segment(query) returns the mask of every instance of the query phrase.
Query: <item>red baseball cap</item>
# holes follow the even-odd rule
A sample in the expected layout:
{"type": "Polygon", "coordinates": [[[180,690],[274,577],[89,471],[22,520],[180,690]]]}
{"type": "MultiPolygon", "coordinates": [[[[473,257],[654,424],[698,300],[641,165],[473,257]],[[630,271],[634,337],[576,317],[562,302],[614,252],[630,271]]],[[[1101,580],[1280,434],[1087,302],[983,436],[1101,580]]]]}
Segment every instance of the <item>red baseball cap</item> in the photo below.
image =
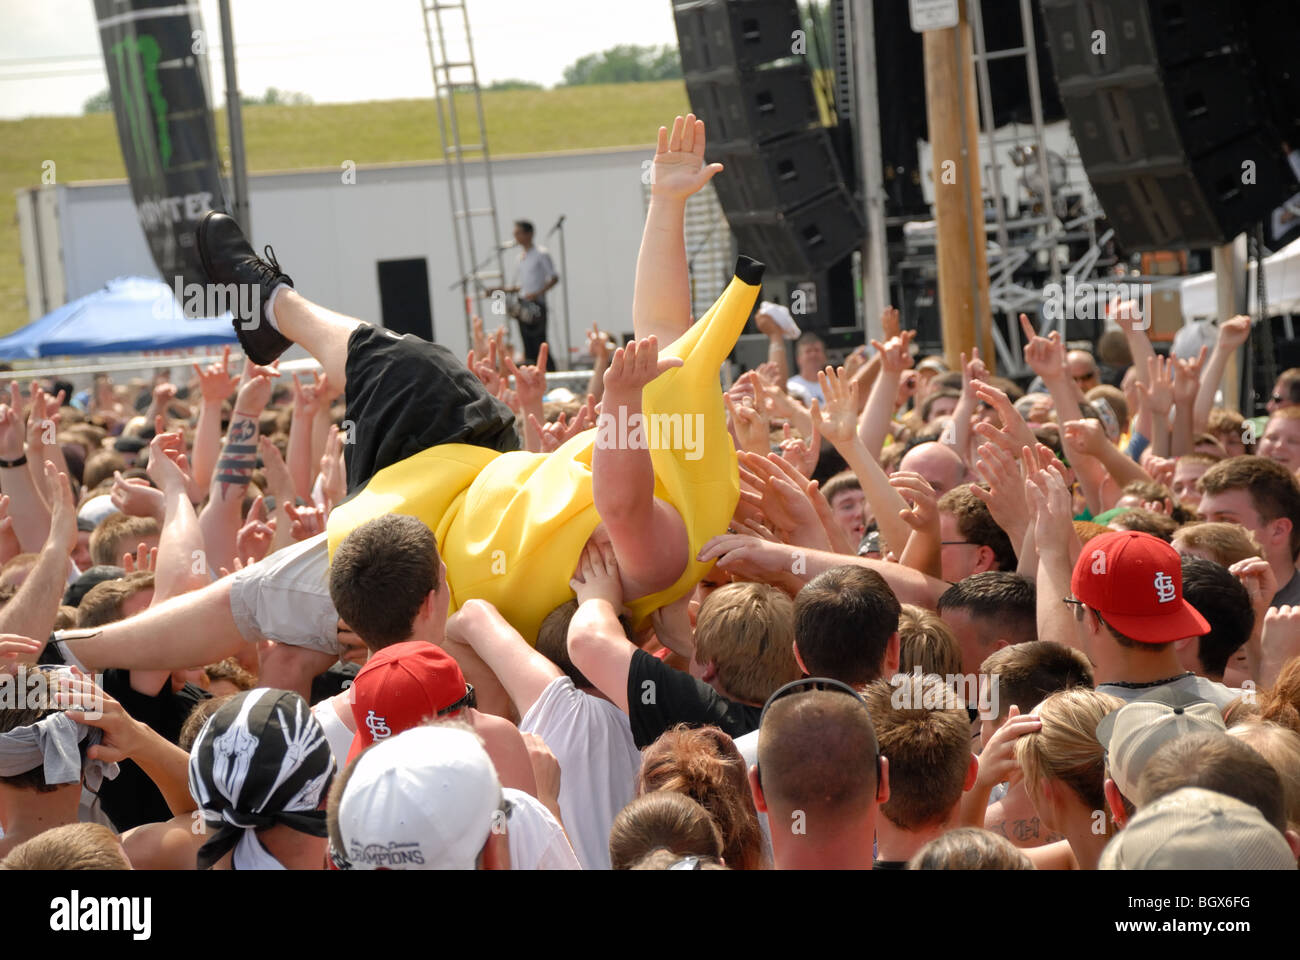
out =
{"type": "Polygon", "coordinates": [[[366,747],[417,726],[467,698],[469,689],[458,663],[440,647],[425,641],[407,641],[386,647],[374,654],[356,676],[353,685],[353,714],[356,725],[356,734],[347,759],[349,763],[366,747]]]}
{"type": "Polygon", "coordinates": [[[1150,534],[1134,531],[1114,531],[1094,537],[1084,545],[1072,575],[1071,588],[1075,597],[1098,612],[1107,623],[1120,633],[1140,642],[1163,643],[1208,633],[1210,626],[1201,614],[1182,597],[1181,558],[1171,545],[1150,534]]]}

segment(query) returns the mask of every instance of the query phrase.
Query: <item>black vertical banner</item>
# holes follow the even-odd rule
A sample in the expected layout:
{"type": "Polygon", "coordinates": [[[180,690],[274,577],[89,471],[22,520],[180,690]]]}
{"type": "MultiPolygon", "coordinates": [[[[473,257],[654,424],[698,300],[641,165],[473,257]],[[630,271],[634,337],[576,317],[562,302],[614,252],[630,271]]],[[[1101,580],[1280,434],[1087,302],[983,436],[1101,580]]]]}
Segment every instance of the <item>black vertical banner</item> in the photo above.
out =
{"type": "Polygon", "coordinates": [[[194,227],[208,209],[227,209],[219,169],[215,128],[208,95],[206,55],[209,37],[202,29],[198,4],[166,0],[93,0],[103,49],[121,148],[139,218],[155,262],[169,286],[179,277],[186,283],[205,283],[193,243],[194,227]]]}

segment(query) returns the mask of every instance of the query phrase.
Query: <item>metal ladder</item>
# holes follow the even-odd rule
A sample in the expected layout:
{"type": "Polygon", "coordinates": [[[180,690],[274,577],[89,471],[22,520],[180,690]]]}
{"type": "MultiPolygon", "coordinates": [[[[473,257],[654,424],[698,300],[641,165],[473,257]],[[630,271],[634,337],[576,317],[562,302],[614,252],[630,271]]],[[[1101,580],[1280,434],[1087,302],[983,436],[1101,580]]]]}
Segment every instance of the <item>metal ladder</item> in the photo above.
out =
{"type": "MultiPolygon", "coordinates": [[[[990,264],[991,283],[990,294],[996,310],[1000,300],[1004,308],[1028,306],[1037,296],[1014,282],[1011,276],[1020,265],[1042,252],[1048,253],[1051,282],[1060,284],[1064,274],[1085,277],[1094,270],[1100,245],[1109,240],[1110,232],[1098,240],[1095,228],[1096,214],[1062,225],[1057,219],[1053,206],[1034,31],[1031,0],[1018,0],[1022,45],[992,52],[986,49],[981,0],[969,0],[968,12],[972,30],[973,54],[983,128],[983,150],[989,167],[1000,261],[990,264]],[[998,137],[996,133],[988,64],[991,60],[1024,59],[1032,121],[1032,136],[998,137]],[[1037,152],[1037,178],[1044,206],[1041,217],[1026,217],[1023,213],[1009,225],[1004,206],[999,148],[1010,143],[1022,144],[1028,138],[1037,152]],[[1089,252],[1080,261],[1062,268],[1059,251],[1068,231],[1081,227],[1090,232],[1093,243],[1089,252]],[[1009,227],[1022,228],[1033,225],[1040,233],[1029,247],[1012,247],[1009,227]]],[[[1005,331],[994,321],[992,333],[1000,367],[1010,376],[1025,376],[1030,372],[1022,357],[1019,324],[1009,322],[1005,331]]],[[[1040,332],[1044,335],[1057,324],[1047,319],[1040,323],[1040,332]]],[[[1060,334],[1065,337],[1064,319],[1059,324],[1060,334]]]]}
{"type": "Polygon", "coordinates": [[[465,317],[467,343],[472,343],[472,316],[484,316],[482,304],[486,288],[504,285],[505,275],[487,135],[466,3],[420,0],[433,75],[454,236],[465,317]],[[476,139],[465,142],[456,105],[456,93],[470,93],[474,107],[471,123],[477,124],[476,139]],[[471,163],[480,169],[471,171],[471,163]]]}

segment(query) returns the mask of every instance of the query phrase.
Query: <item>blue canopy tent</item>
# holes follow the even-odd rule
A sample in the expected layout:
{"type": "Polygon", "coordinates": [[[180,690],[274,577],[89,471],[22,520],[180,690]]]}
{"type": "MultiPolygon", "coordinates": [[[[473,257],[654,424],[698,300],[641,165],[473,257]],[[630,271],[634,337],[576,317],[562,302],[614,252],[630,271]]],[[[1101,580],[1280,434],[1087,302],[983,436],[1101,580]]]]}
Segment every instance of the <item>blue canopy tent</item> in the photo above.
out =
{"type": "Polygon", "coordinates": [[[109,282],[104,288],[63,306],[0,340],[0,359],[34,359],[43,357],[134,352],[185,348],[234,342],[236,338],[230,313],[216,319],[189,319],[185,317],[169,286],[157,279],[140,277],[122,277],[109,282]]]}

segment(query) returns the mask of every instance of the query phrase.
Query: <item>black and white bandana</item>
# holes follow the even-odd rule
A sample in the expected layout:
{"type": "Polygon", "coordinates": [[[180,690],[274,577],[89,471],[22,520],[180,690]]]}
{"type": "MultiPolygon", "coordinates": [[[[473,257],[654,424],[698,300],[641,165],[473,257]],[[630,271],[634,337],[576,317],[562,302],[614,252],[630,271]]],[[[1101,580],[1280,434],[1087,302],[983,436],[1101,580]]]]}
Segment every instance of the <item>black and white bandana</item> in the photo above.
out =
{"type": "Polygon", "coordinates": [[[216,711],[203,727],[191,750],[189,773],[190,790],[209,826],[220,828],[198,852],[198,869],[208,869],[233,848],[235,869],[283,869],[258,841],[256,830],[280,823],[314,836],[326,836],[325,812],[319,808],[335,772],[333,756],[323,731],[304,699],[290,691],[259,688],[239,694],[216,711]]]}

